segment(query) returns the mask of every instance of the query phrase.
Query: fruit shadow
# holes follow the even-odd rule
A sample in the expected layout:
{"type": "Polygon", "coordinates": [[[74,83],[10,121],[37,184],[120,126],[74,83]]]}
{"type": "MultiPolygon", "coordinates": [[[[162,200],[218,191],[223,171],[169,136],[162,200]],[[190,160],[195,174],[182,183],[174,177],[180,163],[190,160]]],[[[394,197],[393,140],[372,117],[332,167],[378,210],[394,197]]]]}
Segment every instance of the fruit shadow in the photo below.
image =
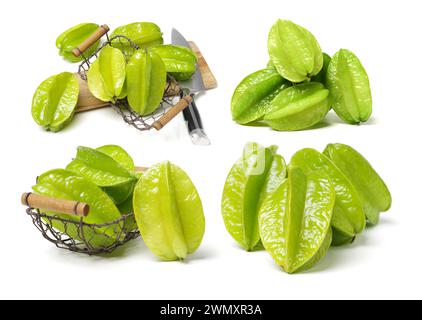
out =
{"type": "Polygon", "coordinates": [[[88,110],[86,111],[76,112],[73,119],[72,120],[64,129],[58,132],[58,134],[62,133],[66,133],[68,131],[78,130],[79,127],[83,125],[92,114],[93,113],[97,112],[101,112],[101,116],[106,118],[109,119],[117,119],[117,121],[121,120],[124,124],[124,121],[115,109],[110,105],[109,106],[101,107],[97,109],[88,110]]]}
{"type": "Polygon", "coordinates": [[[137,238],[139,239],[134,239],[126,243],[112,252],[111,253],[99,255],[95,256],[101,259],[116,259],[120,258],[141,252],[145,252],[146,251],[146,247],[141,238],[137,238]]]}
{"type": "MultiPolygon", "coordinates": [[[[322,120],[318,123],[308,128],[296,131],[310,131],[314,130],[321,129],[337,125],[347,125],[352,126],[352,124],[348,124],[346,123],[342,120],[333,112],[329,112],[323,120],[322,120]]],[[[367,122],[359,124],[355,124],[354,126],[367,126],[379,124],[376,118],[375,117],[371,117],[367,122]]],[[[261,121],[258,121],[243,125],[249,127],[265,127],[269,128],[269,126],[265,123],[261,121]]],[[[270,128],[271,130],[277,132],[281,132],[276,130],[270,128]]]]}
{"type": "Polygon", "coordinates": [[[253,253],[258,252],[265,251],[265,249],[262,243],[262,241],[259,241],[257,245],[251,250],[244,250],[246,249],[237,243],[236,242],[232,244],[232,247],[238,250],[245,251],[249,253],[253,253]]]}
{"type": "Polygon", "coordinates": [[[249,127],[268,127],[268,125],[263,122],[257,121],[256,122],[252,122],[247,124],[245,124],[242,126],[249,127]]]}
{"type": "Polygon", "coordinates": [[[68,252],[68,254],[72,254],[74,257],[79,258],[85,259],[87,258],[94,261],[112,260],[116,260],[120,259],[124,257],[135,255],[141,253],[146,253],[147,249],[141,238],[137,238],[132,240],[117,248],[113,251],[109,253],[100,254],[96,254],[91,256],[86,254],[72,252],[68,252]]]}
{"type": "MultiPolygon", "coordinates": [[[[323,119],[323,120],[316,124],[308,128],[300,130],[296,130],[299,131],[309,131],[317,129],[320,129],[328,127],[332,125],[333,124],[326,120],[328,119],[323,119]]],[[[278,131],[270,128],[266,123],[262,122],[255,122],[247,124],[246,124],[243,126],[252,127],[263,127],[268,128],[273,131],[276,132],[281,132],[283,131],[278,131]]]]}
{"type": "Polygon", "coordinates": [[[350,124],[349,124],[345,122],[334,113],[336,112],[330,111],[326,116],[325,120],[331,124],[334,125],[344,125],[359,126],[374,125],[378,124],[377,118],[373,117],[373,116],[366,122],[359,124],[354,124],[356,125],[350,124]]]}
{"type": "Polygon", "coordinates": [[[350,256],[348,251],[355,250],[360,247],[367,246],[379,245],[379,242],[375,241],[371,236],[372,231],[377,227],[381,227],[383,225],[393,225],[395,224],[392,220],[388,219],[382,219],[378,225],[376,226],[369,225],[363,233],[357,237],[353,243],[346,245],[335,247],[331,247],[325,257],[315,265],[311,270],[305,271],[299,274],[309,274],[325,272],[334,268],[349,267],[354,264],[361,263],[360,260],[354,258],[350,256]]]}
{"type": "MultiPolygon", "coordinates": [[[[144,243],[141,238],[129,242],[114,251],[110,254],[106,255],[102,255],[99,257],[108,258],[119,258],[130,255],[135,254],[139,255],[140,253],[145,254],[143,253],[150,255],[150,257],[158,262],[168,262],[159,259],[159,258],[154,256],[148,249],[144,243]],[[141,244],[134,242],[141,241],[141,244]]],[[[180,261],[188,264],[191,262],[205,260],[216,255],[215,251],[205,248],[200,248],[194,253],[188,255],[186,259],[180,261]]],[[[170,262],[175,262],[173,261],[167,261],[170,262]]]]}
{"type": "Polygon", "coordinates": [[[207,249],[203,248],[201,250],[201,247],[198,251],[190,255],[184,260],[181,262],[188,264],[196,261],[200,261],[208,259],[217,255],[215,251],[213,251],[208,248],[207,249]]]}
{"type": "MultiPolygon", "coordinates": [[[[81,259],[92,262],[111,261],[116,260],[116,261],[120,260],[125,257],[138,256],[142,256],[147,255],[150,259],[154,260],[154,259],[158,262],[168,262],[163,260],[161,260],[152,253],[150,251],[147,247],[143,241],[141,237],[130,241],[119,247],[110,253],[99,254],[91,255],[80,253],[73,252],[66,250],[55,250],[52,252],[56,255],[68,255],[77,260],[81,259]]],[[[188,257],[184,260],[180,260],[180,262],[187,263],[209,259],[210,257],[214,257],[217,255],[216,252],[209,249],[199,248],[197,252],[188,255],[188,257]]],[[[175,262],[173,261],[168,261],[169,262],[175,262]]]]}
{"type": "Polygon", "coordinates": [[[210,258],[216,256],[216,255],[215,251],[212,251],[208,249],[199,249],[198,251],[192,254],[190,254],[185,258],[187,259],[173,260],[163,260],[156,256],[152,253],[148,252],[151,259],[158,263],[166,263],[171,264],[177,262],[185,264],[195,263],[193,262],[205,260],[210,258]]]}

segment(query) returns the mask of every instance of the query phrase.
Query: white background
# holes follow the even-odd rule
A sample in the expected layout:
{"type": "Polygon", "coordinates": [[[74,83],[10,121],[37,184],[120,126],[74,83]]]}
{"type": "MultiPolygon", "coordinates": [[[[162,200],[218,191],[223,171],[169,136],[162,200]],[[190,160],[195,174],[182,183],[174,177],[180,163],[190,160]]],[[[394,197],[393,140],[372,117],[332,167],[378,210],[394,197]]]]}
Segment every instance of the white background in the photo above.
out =
{"type": "Polygon", "coordinates": [[[226,299],[361,298],[421,298],[422,275],[421,239],[422,229],[421,194],[421,73],[421,36],[420,1],[199,1],[22,1],[14,0],[0,3],[1,61],[1,165],[0,298],[61,298],[226,299]],[[277,144],[287,160],[300,148],[311,147],[321,150],[330,142],[340,142],[352,145],[367,157],[389,185],[394,201],[391,211],[383,215],[379,227],[367,230],[352,246],[330,250],[329,255],[310,272],[291,276],[284,273],[265,252],[248,253],[241,250],[225,230],[220,212],[220,199],[226,175],[247,141],[256,141],[266,145],[277,144]],[[134,241],[116,255],[109,257],[90,257],[59,250],[45,240],[32,225],[19,201],[21,192],[30,191],[36,176],[49,169],[64,166],[74,156],[77,145],[96,147],[105,144],[119,144],[128,150],[138,165],[147,166],[163,160],[170,160],[184,168],[197,186],[203,201],[207,222],[206,234],[200,250],[183,262],[164,263],[157,260],[139,239],[134,241]],[[161,132],[140,133],[128,126],[110,109],[78,115],[69,128],[57,134],[45,132],[33,122],[30,111],[33,92],[40,82],[49,76],[65,70],[76,71],[77,66],[65,63],[57,54],[54,38],[69,26],[88,21],[106,23],[113,27],[136,21],[153,21],[160,25],[168,42],[172,26],[177,27],[187,38],[195,40],[218,78],[219,88],[198,99],[198,105],[212,143],[211,147],[196,147],[191,144],[181,116],[161,132]],[[371,81],[374,101],[374,113],[370,122],[360,126],[345,125],[332,113],[319,129],[288,133],[274,132],[267,128],[240,127],[231,121],[230,100],[234,88],[244,76],[265,66],[267,62],[266,41],[269,28],[277,18],[289,19],[308,28],[317,38],[324,51],[332,54],[342,47],[353,50],[365,65],[371,81]]]}

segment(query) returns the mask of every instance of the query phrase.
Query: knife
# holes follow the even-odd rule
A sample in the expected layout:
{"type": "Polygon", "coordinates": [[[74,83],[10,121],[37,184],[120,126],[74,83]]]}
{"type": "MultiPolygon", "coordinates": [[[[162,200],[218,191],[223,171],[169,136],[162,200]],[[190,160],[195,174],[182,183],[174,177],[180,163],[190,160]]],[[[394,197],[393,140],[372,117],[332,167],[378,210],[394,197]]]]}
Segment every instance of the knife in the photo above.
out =
{"type": "MultiPolygon", "coordinates": [[[[181,86],[185,88],[190,88],[189,94],[192,99],[188,107],[183,110],[184,119],[187,124],[188,131],[192,141],[196,145],[209,145],[210,141],[204,130],[200,114],[195,102],[195,95],[202,91],[206,90],[200,71],[198,67],[191,79],[187,81],[181,82],[181,86]]],[[[188,42],[183,36],[182,34],[175,29],[172,29],[172,44],[182,46],[191,49],[191,48],[188,42]]]]}

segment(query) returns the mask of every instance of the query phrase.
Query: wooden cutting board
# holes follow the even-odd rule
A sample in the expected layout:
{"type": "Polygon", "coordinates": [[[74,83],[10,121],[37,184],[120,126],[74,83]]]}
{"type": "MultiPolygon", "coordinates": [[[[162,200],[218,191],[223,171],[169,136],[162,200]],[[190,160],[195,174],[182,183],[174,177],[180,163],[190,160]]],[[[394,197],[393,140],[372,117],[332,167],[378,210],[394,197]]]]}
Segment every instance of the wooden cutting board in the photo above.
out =
{"type": "Polygon", "coordinates": [[[207,90],[211,90],[216,88],[217,86],[217,81],[208,64],[201,52],[197,46],[193,41],[189,41],[189,44],[192,50],[196,55],[198,59],[198,67],[202,77],[205,89],[207,90]]]}
{"type": "Polygon", "coordinates": [[[96,109],[108,106],[110,105],[94,97],[91,93],[88,88],[87,81],[83,80],[80,75],[79,73],[75,73],[79,83],[79,91],[78,102],[76,112],[82,112],[96,109]]]}
{"type": "MultiPolygon", "coordinates": [[[[109,103],[106,103],[94,97],[89,90],[86,81],[82,79],[78,72],[76,74],[79,84],[79,94],[77,107],[76,111],[78,113],[97,109],[110,106],[109,103]]],[[[189,44],[193,52],[197,55],[198,59],[198,67],[201,73],[206,90],[210,90],[217,87],[217,81],[205,59],[201,52],[197,46],[194,42],[190,41],[189,44]]],[[[171,89],[167,95],[176,95],[180,93],[179,88],[173,84],[169,84],[172,86],[171,89]]]]}

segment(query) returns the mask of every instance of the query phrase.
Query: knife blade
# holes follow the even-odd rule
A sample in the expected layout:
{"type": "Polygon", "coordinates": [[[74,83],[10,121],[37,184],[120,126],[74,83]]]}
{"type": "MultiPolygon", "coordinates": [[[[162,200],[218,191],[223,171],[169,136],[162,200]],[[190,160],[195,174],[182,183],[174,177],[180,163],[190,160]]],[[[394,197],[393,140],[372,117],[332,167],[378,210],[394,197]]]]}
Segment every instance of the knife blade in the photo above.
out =
{"type": "MultiPolygon", "coordinates": [[[[184,119],[187,124],[188,131],[192,141],[196,145],[209,145],[210,141],[204,130],[200,114],[195,102],[195,95],[201,92],[206,90],[202,77],[201,72],[197,66],[197,69],[190,79],[186,81],[181,81],[180,83],[183,88],[188,90],[188,94],[191,96],[192,100],[188,107],[183,110],[184,119]]],[[[172,29],[172,44],[186,47],[190,49],[191,48],[188,42],[183,36],[182,34],[175,29],[172,29]]]]}

